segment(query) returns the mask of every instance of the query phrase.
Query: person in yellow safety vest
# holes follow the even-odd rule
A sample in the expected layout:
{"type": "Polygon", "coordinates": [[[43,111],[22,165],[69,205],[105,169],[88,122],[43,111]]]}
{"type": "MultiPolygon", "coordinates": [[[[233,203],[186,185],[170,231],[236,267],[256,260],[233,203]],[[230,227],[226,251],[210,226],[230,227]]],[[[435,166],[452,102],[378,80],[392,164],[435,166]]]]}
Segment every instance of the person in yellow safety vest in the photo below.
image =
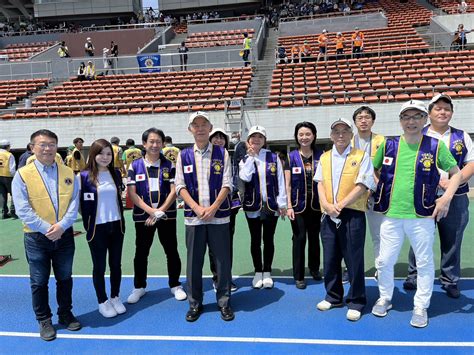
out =
{"type": "Polygon", "coordinates": [[[164,142],[165,146],[162,150],[163,155],[170,161],[174,164],[176,164],[176,161],[178,156],[180,152],[180,149],[174,146],[172,142],[172,137],[168,136],[166,136],[164,142]]]}
{"type": "Polygon", "coordinates": [[[242,58],[244,62],[244,66],[246,67],[251,64],[250,63],[249,58],[251,46],[251,40],[249,37],[248,33],[245,32],[243,35],[244,36],[243,47],[243,53],[244,51],[242,58]]]}
{"type": "Polygon", "coordinates": [[[114,159],[113,160],[114,168],[119,171],[122,177],[126,177],[127,175],[124,165],[123,158],[122,160],[123,151],[119,144],[120,143],[120,139],[115,136],[111,138],[110,142],[112,146],[114,159]]]}
{"type": "Polygon", "coordinates": [[[128,172],[130,166],[133,161],[141,158],[142,156],[142,151],[138,148],[135,147],[135,141],[132,139],[127,139],[126,144],[127,149],[123,152],[122,159],[125,163],[125,168],[128,172]]]}
{"type": "Polygon", "coordinates": [[[84,75],[86,80],[94,80],[95,78],[95,67],[92,61],[88,61],[87,65],[84,71],[84,75]]]}
{"type": "Polygon", "coordinates": [[[330,136],[333,143],[332,149],[322,154],[319,161],[314,179],[317,183],[321,209],[323,213],[321,225],[321,237],[323,249],[324,271],[324,277],[326,292],[325,299],[317,304],[317,308],[321,311],[327,311],[335,307],[342,307],[344,298],[344,289],[342,283],[342,272],[341,263],[344,258],[349,272],[350,288],[345,302],[348,308],[346,318],[351,321],[358,321],[367,302],[365,289],[364,266],[364,248],[366,229],[365,215],[369,190],[375,190],[374,171],[369,155],[363,151],[351,147],[351,140],[353,136],[352,122],[344,118],[340,118],[332,123],[330,136]]]}
{"type": "Polygon", "coordinates": [[[65,41],[62,41],[59,47],[57,52],[60,58],[65,58],[70,57],[69,50],[68,52],[68,47],[65,45],[65,41]]]}
{"type": "Polygon", "coordinates": [[[85,168],[85,160],[83,155],[81,151],[83,147],[84,140],[82,138],[78,137],[73,140],[73,143],[75,147],[70,156],[71,157],[66,159],[67,165],[69,167],[73,170],[75,174],[79,173],[81,171],[85,168]]]}
{"type": "Polygon", "coordinates": [[[10,153],[10,142],[4,139],[0,141],[0,206],[2,209],[2,213],[1,218],[6,219],[12,217],[16,219],[15,208],[12,200],[10,208],[10,211],[8,207],[8,194],[12,194],[11,188],[13,177],[16,171],[16,164],[15,159],[12,153],[10,153]]]}

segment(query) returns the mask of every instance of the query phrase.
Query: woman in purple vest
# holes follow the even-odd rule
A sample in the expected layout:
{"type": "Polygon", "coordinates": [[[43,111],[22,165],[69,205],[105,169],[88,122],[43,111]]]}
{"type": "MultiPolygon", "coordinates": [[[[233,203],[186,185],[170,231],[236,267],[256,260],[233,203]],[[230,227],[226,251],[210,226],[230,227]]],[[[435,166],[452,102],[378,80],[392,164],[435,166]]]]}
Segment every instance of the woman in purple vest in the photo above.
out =
{"type": "MultiPolygon", "coordinates": [[[[233,238],[235,230],[235,226],[236,216],[241,206],[241,203],[237,191],[232,196],[232,202],[230,220],[229,226],[230,242],[230,263],[232,267],[233,251],[233,238]]],[[[223,129],[219,128],[215,128],[210,132],[209,140],[212,144],[228,149],[228,136],[223,129]]],[[[217,270],[212,252],[209,249],[210,267],[211,271],[213,275],[213,284],[214,290],[217,290],[217,270]]],[[[231,291],[235,292],[238,288],[234,282],[231,282],[231,291]]]]}
{"type": "Polygon", "coordinates": [[[305,255],[306,239],[308,239],[308,267],[313,278],[319,282],[322,278],[319,270],[320,264],[320,244],[319,239],[321,216],[317,187],[317,183],[313,179],[322,151],[316,148],[315,144],[317,131],[315,125],[310,122],[302,122],[295,125],[294,137],[299,149],[292,151],[288,157],[288,162],[285,167],[285,174],[288,197],[288,206],[287,215],[290,219],[293,233],[292,239],[293,243],[292,253],[293,257],[293,274],[297,289],[306,289],[305,277],[305,255]]]}
{"type": "Polygon", "coordinates": [[[243,206],[246,215],[251,237],[251,253],[255,270],[255,275],[252,282],[253,288],[273,288],[273,282],[271,275],[271,270],[274,253],[274,235],[279,215],[284,218],[287,206],[287,196],[284,175],[281,161],[276,154],[264,148],[266,144],[266,130],[260,126],[252,126],[247,139],[247,154],[239,164],[240,168],[239,176],[245,183],[244,191],[243,206]],[[261,249],[262,233],[264,242],[263,261],[261,249]]]}
{"type": "Polygon", "coordinates": [[[125,227],[121,197],[121,189],[122,183],[120,175],[115,170],[113,164],[113,150],[111,144],[104,139],[98,139],[91,146],[86,169],[79,174],[81,187],[80,196],[80,205],[84,227],[87,233],[86,237],[89,245],[93,263],[93,282],[99,305],[99,311],[106,319],[127,312],[119,297],[121,278],[121,261],[125,227]],[[109,255],[109,260],[111,291],[110,299],[107,298],[104,275],[106,269],[107,251],[109,255]]]}

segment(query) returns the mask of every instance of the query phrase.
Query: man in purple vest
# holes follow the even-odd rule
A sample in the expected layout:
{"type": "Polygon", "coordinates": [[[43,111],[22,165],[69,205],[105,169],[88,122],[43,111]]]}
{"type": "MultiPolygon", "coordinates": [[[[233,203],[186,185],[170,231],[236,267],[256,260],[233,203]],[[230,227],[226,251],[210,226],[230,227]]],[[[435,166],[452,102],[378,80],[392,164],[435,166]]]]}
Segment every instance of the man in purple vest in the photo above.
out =
{"type": "MultiPolygon", "coordinates": [[[[442,287],[450,298],[460,298],[460,293],[458,286],[458,282],[460,278],[461,245],[464,232],[469,220],[469,200],[467,196],[469,189],[468,183],[469,175],[463,178],[450,204],[448,215],[437,223],[440,240],[441,258],[440,267],[441,271],[440,280],[442,287]]],[[[428,109],[431,124],[424,129],[424,134],[444,142],[456,161],[459,168],[464,172],[468,165],[474,165],[474,152],[472,140],[467,133],[449,125],[453,115],[453,104],[449,95],[436,95],[430,102],[428,109]]],[[[403,286],[405,289],[412,290],[417,288],[417,271],[414,252],[410,248],[409,259],[409,274],[403,286]]],[[[446,172],[440,171],[441,177],[436,195],[441,196],[447,188],[449,181],[446,172]]]]}
{"type": "Polygon", "coordinates": [[[187,276],[188,296],[190,307],[185,319],[190,322],[196,321],[203,311],[202,269],[207,245],[214,256],[216,265],[217,277],[216,299],[223,320],[230,321],[234,319],[234,313],[230,306],[231,278],[230,245],[229,227],[231,208],[229,193],[232,187],[232,168],[228,153],[224,148],[209,143],[209,136],[213,126],[205,112],[194,112],[189,118],[188,129],[194,138],[195,144],[181,151],[177,158],[175,183],[177,193],[183,200],[185,204],[185,228],[187,252],[187,276]]]}
{"type": "Polygon", "coordinates": [[[374,197],[374,211],[384,213],[385,215],[380,228],[380,249],[376,264],[378,275],[379,298],[372,309],[372,314],[383,318],[392,307],[391,301],[394,288],[394,267],[403,244],[406,234],[414,250],[418,264],[418,288],[414,298],[414,307],[410,324],[414,327],[420,328],[428,326],[428,310],[433,289],[434,275],[433,245],[435,225],[435,219],[439,221],[447,215],[450,202],[461,181],[461,174],[455,160],[443,142],[437,139],[423,135],[422,131],[427,120],[428,112],[422,101],[411,100],[402,105],[399,116],[404,135],[387,140],[379,148],[373,160],[374,168],[380,171],[380,178],[374,197]],[[451,177],[445,193],[438,199],[436,192],[440,176],[438,168],[448,172],[451,177]]]}

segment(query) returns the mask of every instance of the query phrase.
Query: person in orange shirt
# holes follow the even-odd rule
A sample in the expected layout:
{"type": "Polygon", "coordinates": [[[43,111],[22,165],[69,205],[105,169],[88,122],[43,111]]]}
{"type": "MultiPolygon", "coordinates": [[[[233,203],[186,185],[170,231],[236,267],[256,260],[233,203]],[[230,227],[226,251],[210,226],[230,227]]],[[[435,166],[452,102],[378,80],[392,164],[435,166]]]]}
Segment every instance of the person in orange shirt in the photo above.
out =
{"type": "Polygon", "coordinates": [[[323,55],[326,62],[327,58],[327,54],[326,51],[328,42],[327,31],[326,29],[323,29],[322,34],[318,36],[319,51],[317,59],[318,62],[322,54],[323,55]]]}
{"type": "Polygon", "coordinates": [[[300,50],[297,44],[293,44],[293,45],[290,52],[291,54],[291,61],[292,63],[296,63],[296,62],[299,57],[300,50]]]}
{"type": "Polygon", "coordinates": [[[299,58],[299,62],[306,62],[310,59],[312,52],[310,45],[309,46],[308,41],[305,40],[303,45],[300,47],[299,58]]]}
{"type": "Polygon", "coordinates": [[[345,40],[341,32],[338,32],[335,40],[336,44],[336,59],[338,59],[343,56],[345,40]]]}
{"type": "Polygon", "coordinates": [[[352,49],[353,57],[357,58],[361,57],[361,53],[363,49],[364,40],[364,36],[363,32],[360,31],[358,27],[356,27],[354,32],[352,36],[352,43],[353,51],[352,49]]]}

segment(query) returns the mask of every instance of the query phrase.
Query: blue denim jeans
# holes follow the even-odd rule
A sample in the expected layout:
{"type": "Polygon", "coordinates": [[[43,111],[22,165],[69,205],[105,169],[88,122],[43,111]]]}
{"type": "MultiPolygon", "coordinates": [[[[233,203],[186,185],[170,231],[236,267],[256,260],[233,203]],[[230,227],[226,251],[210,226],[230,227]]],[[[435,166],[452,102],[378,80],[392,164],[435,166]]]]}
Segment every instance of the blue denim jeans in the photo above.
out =
{"type": "Polygon", "coordinates": [[[58,308],[57,315],[66,315],[72,310],[72,269],[75,247],[72,227],[69,228],[58,241],[52,242],[39,232],[33,233],[25,233],[24,240],[26,256],[30,271],[30,283],[32,294],[32,300],[33,308],[37,320],[40,321],[51,318],[52,314],[49,305],[48,285],[52,265],[57,287],[56,293],[58,308]]]}

